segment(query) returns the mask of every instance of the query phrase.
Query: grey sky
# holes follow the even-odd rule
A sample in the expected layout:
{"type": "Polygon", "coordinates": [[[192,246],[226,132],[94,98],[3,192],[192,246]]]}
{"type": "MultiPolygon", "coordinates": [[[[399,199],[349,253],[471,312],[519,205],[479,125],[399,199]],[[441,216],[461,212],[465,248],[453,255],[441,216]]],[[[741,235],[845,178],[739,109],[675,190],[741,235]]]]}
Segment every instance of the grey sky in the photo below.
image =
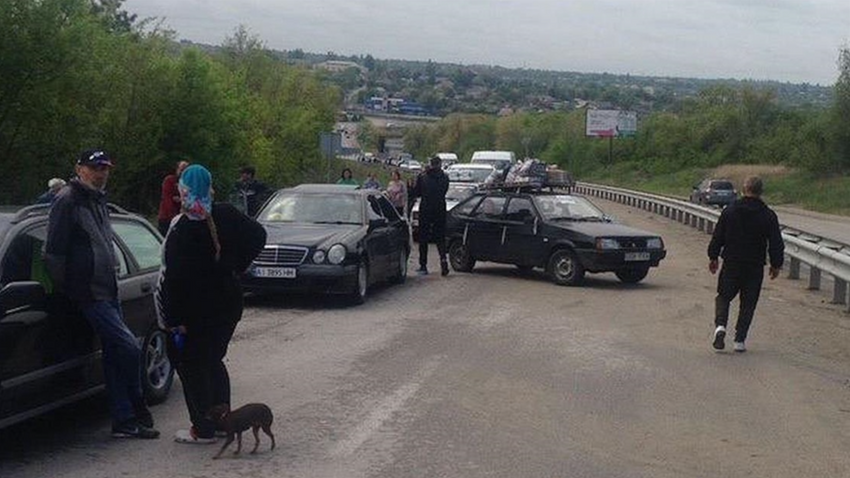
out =
{"type": "Polygon", "coordinates": [[[143,17],[159,17],[183,39],[219,45],[241,23],[270,48],[285,50],[298,49],[319,53],[331,51],[342,55],[369,54],[373,57],[585,72],[602,72],[657,76],[770,80],[831,85],[838,77],[837,61],[840,47],[850,46],[850,0],[430,0],[125,0],[124,9],[143,17]]]}

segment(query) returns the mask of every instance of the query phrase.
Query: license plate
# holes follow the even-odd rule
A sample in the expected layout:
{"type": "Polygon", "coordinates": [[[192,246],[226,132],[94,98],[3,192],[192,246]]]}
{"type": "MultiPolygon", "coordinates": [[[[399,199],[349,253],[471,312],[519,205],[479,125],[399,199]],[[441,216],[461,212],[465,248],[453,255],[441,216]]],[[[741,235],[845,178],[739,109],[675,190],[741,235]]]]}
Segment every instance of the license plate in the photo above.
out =
{"type": "Polygon", "coordinates": [[[278,267],[255,267],[252,274],[256,277],[269,278],[283,278],[290,279],[296,277],[296,268],[278,267]]]}
{"type": "Polygon", "coordinates": [[[626,261],[646,261],[650,260],[650,252],[626,252],[624,259],[626,261]]]}

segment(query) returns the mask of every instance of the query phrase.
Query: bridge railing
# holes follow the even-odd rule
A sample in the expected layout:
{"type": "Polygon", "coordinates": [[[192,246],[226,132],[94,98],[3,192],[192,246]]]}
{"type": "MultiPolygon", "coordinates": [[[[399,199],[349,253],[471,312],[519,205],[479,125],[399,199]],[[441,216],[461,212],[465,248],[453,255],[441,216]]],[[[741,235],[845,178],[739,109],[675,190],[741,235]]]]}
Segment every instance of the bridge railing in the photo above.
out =
{"type": "MultiPolygon", "coordinates": [[[[844,310],[850,313],[850,246],[823,239],[817,236],[793,228],[783,227],[783,238],[785,242],[785,252],[788,259],[788,277],[795,280],[800,279],[802,264],[808,265],[808,289],[818,291],[821,287],[822,274],[826,273],[833,278],[833,304],[844,304],[844,310]]],[[[655,213],[711,234],[720,216],[719,210],[668,197],[591,183],[578,182],[574,188],[575,192],[588,196],[593,196],[627,205],[655,213]]]]}

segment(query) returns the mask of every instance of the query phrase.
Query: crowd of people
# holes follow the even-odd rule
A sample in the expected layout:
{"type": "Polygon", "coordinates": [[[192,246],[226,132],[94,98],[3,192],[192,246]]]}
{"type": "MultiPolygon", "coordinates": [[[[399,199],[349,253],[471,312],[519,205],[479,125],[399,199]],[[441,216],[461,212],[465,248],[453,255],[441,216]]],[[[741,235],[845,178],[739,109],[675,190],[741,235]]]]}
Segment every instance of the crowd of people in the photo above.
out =
{"type": "MultiPolygon", "coordinates": [[[[253,218],[266,195],[267,187],[255,178],[255,168],[243,167],[236,185],[238,205],[213,201],[212,175],[204,166],[180,160],[162,182],[158,227],[164,238],[161,269],[154,296],[159,326],[173,335],[167,352],[181,379],[190,426],[175,433],[176,442],[203,444],[216,442],[216,425],[206,414],[212,406],[231,404],[230,380],[224,357],[243,311],[242,290],[238,278],[265,246],[266,230],[253,218]]],[[[96,149],[83,151],[75,162],[75,177],[68,182],[55,178],[48,182],[49,189],[37,202],[51,204],[44,259],[56,291],[64,294],[76,304],[101,340],[113,436],[152,439],[160,436],[142,393],[140,374],[143,355],[137,340],[124,321],[118,294],[113,233],[109,218],[106,187],[116,162],[106,151],[96,149]]],[[[744,181],[744,197],[723,210],[708,247],[709,271],[715,274],[723,257],[715,301],[714,349],[724,350],[730,303],[740,293],[740,308],[736,325],[734,351],[743,352],[762,284],[765,261],[769,259],[769,277],[774,280],[783,264],[783,244],[776,215],[761,199],[764,183],[754,176],[744,181]]],[[[384,192],[402,217],[409,214],[414,199],[420,199],[419,274],[428,274],[427,261],[429,244],[436,244],[442,276],[449,274],[445,240],[446,198],[449,182],[438,157],[432,157],[427,168],[414,179],[404,180],[398,170],[394,170],[384,192]]],[[[348,168],[343,170],[337,184],[359,185],[348,168]]],[[[361,187],[380,189],[382,184],[371,173],[361,187]]]]}

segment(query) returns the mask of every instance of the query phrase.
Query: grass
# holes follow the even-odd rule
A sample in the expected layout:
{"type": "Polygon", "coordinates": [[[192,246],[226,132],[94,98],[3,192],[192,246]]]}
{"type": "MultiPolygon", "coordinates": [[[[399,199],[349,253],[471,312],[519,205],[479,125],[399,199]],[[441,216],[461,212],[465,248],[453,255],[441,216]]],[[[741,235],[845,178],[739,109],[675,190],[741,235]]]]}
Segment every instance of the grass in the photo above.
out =
{"type": "Polygon", "coordinates": [[[768,204],[790,206],[825,213],[850,216],[850,177],[845,175],[839,176],[822,177],[806,172],[780,166],[758,165],[726,165],[711,169],[689,168],[674,173],[650,175],[640,170],[632,164],[624,163],[592,174],[582,179],[591,182],[596,182],[661,194],[687,198],[693,186],[705,177],[713,177],[730,179],[739,191],[745,178],[751,175],[761,176],[765,184],[765,200],[768,204]]]}

